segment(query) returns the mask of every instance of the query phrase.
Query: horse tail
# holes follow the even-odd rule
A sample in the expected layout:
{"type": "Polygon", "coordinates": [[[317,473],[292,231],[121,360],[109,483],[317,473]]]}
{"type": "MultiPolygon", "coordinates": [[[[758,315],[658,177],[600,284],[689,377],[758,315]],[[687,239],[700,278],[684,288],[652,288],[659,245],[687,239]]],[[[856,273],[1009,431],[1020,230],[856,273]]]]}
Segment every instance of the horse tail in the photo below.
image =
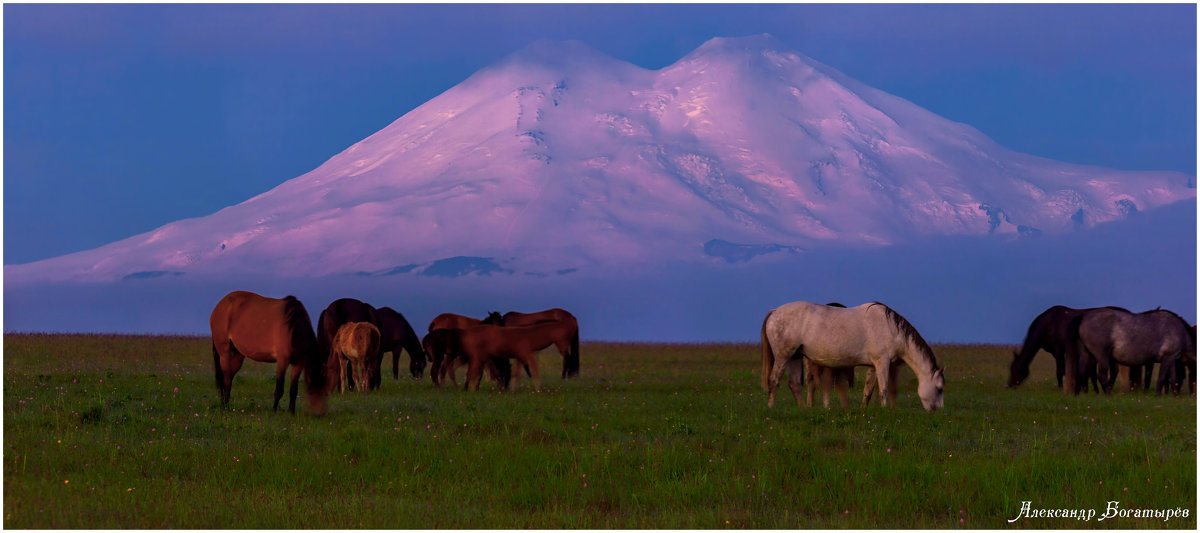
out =
{"type": "Polygon", "coordinates": [[[576,327],[572,336],[570,349],[571,353],[568,366],[568,377],[578,376],[580,368],[580,339],[578,327],[576,327]]]}
{"type": "Polygon", "coordinates": [[[284,298],[284,319],[290,330],[293,357],[298,356],[302,359],[291,364],[303,364],[308,394],[324,398],[326,383],[325,367],[328,361],[327,354],[323,354],[312,324],[306,309],[296,297],[289,295],[284,298]]]}
{"type": "Polygon", "coordinates": [[[215,373],[215,381],[219,391],[223,394],[224,380],[223,373],[220,362],[220,356],[217,349],[215,338],[212,342],[212,348],[215,373]]]}
{"type": "Polygon", "coordinates": [[[764,391],[768,390],[768,382],[770,373],[774,365],[774,355],[767,335],[766,326],[774,310],[768,313],[764,319],[761,332],[762,368],[762,373],[761,377],[762,383],[762,387],[764,391]]]}

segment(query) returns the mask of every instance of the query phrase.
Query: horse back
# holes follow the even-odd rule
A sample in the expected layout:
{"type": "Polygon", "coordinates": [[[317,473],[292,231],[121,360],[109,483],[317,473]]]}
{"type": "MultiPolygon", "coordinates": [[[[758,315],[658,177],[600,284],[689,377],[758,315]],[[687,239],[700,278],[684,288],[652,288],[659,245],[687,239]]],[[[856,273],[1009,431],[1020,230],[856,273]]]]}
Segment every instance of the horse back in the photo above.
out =
{"type": "Polygon", "coordinates": [[[434,318],[429,325],[428,332],[432,332],[438,329],[464,329],[471,326],[479,325],[482,322],[478,319],[452,313],[442,313],[434,318]]]}
{"type": "Polygon", "coordinates": [[[775,309],[768,317],[764,326],[764,331],[771,342],[776,357],[790,357],[798,350],[803,350],[803,354],[822,366],[837,367],[871,364],[870,353],[896,352],[901,335],[886,318],[881,305],[865,304],[849,308],[832,307],[808,302],[792,302],[775,309]]]}
{"type": "Polygon", "coordinates": [[[209,320],[214,343],[229,342],[243,355],[254,360],[274,362],[277,356],[290,355],[293,350],[293,332],[304,324],[292,324],[297,320],[289,315],[289,306],[300,305],[294,297],[279,299],[266,297],[247,291],[234,291],[225,296],[216,306],[209,320]]]}
{"type": "Polygon", "coordinates": [[[524,326],[536,324],[541,322],[558,321],[576,321],[575,317],[567,311],[560,308],[554,308],[532,313],[524,313],[513,311],[504,314],[504,324],[507,326],[524,326]]]}
{"type": "Polygon", "coordinates": [[[376,310],[379,322],[381,349],[386,352],[401,348],[409,337],[416,337],[415,331],[403,315],[389,307],[384,307],[376,310]]]}

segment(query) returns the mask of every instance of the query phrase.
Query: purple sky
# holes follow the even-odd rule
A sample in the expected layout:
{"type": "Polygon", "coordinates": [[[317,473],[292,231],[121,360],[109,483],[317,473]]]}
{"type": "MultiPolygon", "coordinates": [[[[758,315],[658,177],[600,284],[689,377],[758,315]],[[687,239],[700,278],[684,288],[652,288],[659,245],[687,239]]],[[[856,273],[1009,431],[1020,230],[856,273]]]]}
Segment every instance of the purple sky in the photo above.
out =
{"type": "Polygon", "coordinates": [[[1196,174],[1196,9],[1194,5],[342,5],[4,5],[4,264],[23,263],[99,246],[179,219],[207,215],[300,175],[498,59],[537,39],[576,39],[617,58],[648,68],[665,67],[712,37],[768,33],[805,54],[867,84],[909,100],[950,119],[970,124],[1008,148],[1064,161],[1131,170],[1173,170],[1196,174]]]}

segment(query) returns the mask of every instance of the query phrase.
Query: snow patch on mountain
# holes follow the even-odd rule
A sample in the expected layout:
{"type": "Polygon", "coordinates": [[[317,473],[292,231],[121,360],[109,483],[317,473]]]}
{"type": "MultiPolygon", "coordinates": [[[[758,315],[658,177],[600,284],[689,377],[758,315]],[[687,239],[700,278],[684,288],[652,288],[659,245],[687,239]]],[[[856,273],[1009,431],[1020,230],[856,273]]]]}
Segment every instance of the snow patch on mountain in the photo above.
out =
{"type": "Polygon", "coordinates": [[[29,264],[5,266],[6,282],[107,281],[154,271],[203,275],[266,273],[298,277],[391,271],[406,265],[431,265],[392,274],[416,275],[449,258],[492,258],[493,263],[459,260],[432,271],[474,275],[549,273],[673,261],[710,261],[714,256],[747,261],[818,245],[882,246],[935,235],[1024,236],[1066,233],[1195,197],[1194,177],[1172,172],[1129,172],[1062,163],[1006,150],[969,126],[944,119],[905,100],[870,88],[765,36],[713,39],[670,66],[654,72],[611,58],[577,42],[537,42],[484,69],[300,177],[206,217],[184,220],[96,249],[29,264]]]}

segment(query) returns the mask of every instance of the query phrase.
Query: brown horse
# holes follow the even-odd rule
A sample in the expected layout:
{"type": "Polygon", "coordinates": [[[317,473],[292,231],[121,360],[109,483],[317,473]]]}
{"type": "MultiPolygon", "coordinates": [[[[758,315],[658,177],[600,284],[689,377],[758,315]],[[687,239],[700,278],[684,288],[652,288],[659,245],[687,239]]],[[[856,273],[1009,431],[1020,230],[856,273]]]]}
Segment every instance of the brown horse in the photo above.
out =
{"type": "Polygon", "coordinates": [[[420,339],[403,315],[389,307],[383,307],[375,310],[380,323],[381,343],[380,352],[392,352],[394,380],[399,378],[399,362],[401,351],[407,351],[410,358],[410,373],[414,379],[421,379],[426,365],[427,355],[422,348],[420,339]]]}
{"type": "Polygon", "coordinates": [[[273,409],[277,411],[284,387],[284,375],[290,365],[292,369],[289,411],[294,414],[299,376],[303,373],[306,378],[306,388],[311,410],[318,415],[324,412],[327,390],[324,360],[318,349],[310,318],[302,303],[293,296],[278,299],[265,297],[247,291],[234,291],[222,298],[211,313],[210,321],[216,381],[222,404],[229,404],[233,377],[240,370],[245,358],[276,365],[276,384],[273,409]]]}
{"type": "Polygon", "coordinates": [[[374,325],[366,322],[349,322],[340,327],[332,342],[332,355],[329,362],[330,368],[336,372],[340,386],[341,393],[345,393],[347,378],[355,382],[355,388],[362,394],[369,390],[367,366],[369,358],[378,351],[380,342],[380,332],[374,325]]]}
{"type": "MultiPolygon", "coordinates": [[[[456,329],[440,328],[428,333],[422,340],[422,347],[434,360],[439,361],[437,372],[431,372],[431,378],[436,386],[440,386],[445,380],[448,374],[451,381],[457,386],[457,382],[454,376],[454,372],[459,364],[466,364],[466,359],[461,356],[462,352],[461,343],[462,329],[456,329]]],[[[507,390],[511,377],[511,361],[506,358],[489,358],[483,367],[489,378],[496,382],[502,390],[507,390]]]]}
{"type": "MultiPolygon", "coordinates": [[[[426,333],[432,333],[436,330],[443,329],[461,330],[468,327],[482,324],[499,325],[504,325],[503,317],[498,312],[492,311],[482,320],[452,313],[444,313],[439,315],[432,320],[426,333]]],[[[437,353],[429,352],[428,354],[432,362],[431,377],[436,385],[440,385],[444,378],[445,372],[442,368],[444,363],[443,355],[444,351],[437,353]]],[[[510,371],[501,371],[504,376],[503,383],[506,387],[509,380],[510,371]]],[[[505,365],[510,364],[505,359],[505,365]]]]}
{"type": "Polygon", "coordinates": [[[563,366],[561,378],[566,379],[578,376],[580,365],[578,322],[572,314],[560,308],[554,308],[532,313],[523,313],[511,311],[503,315],[503,326],[524,326],[553,321],[562,322],[573,329],[569,350],[563,353],[563,366]]]}
{"type": "MultiPolygon", "coordinates": [[[[352,298],[341,298],[329,304],[321,313],[318,319],[317,330],[317,340],[320,352],[327,362],[333,359],[332,355],[332,340],[342,325],[351,322],[366,322],[375,325],[377,329],[383,330],[377,312],[373,306],[352,298]]],[[[381,371],[383,351],[377,348],[377,353],[371,355],[366,361],[367,367],[369,388],[373,389],[381,386],[381,371]]]]}
{"type": "Polygon", "coordinates": [[[471,326],[462,330],[460,345],[462,357],[466,359],[468,366],[466,386],[468,390],[477,390],[486,361],[490,358],[501,358],[514,359],[530,370],[536,391],[540,389],[540,376],[538,368],[537,352],[552,345],[565,357],[578,330],[572,323],[563,321],[551,321],[528,326],[518,326],[514,327],[486,325],[471,326]]]}

